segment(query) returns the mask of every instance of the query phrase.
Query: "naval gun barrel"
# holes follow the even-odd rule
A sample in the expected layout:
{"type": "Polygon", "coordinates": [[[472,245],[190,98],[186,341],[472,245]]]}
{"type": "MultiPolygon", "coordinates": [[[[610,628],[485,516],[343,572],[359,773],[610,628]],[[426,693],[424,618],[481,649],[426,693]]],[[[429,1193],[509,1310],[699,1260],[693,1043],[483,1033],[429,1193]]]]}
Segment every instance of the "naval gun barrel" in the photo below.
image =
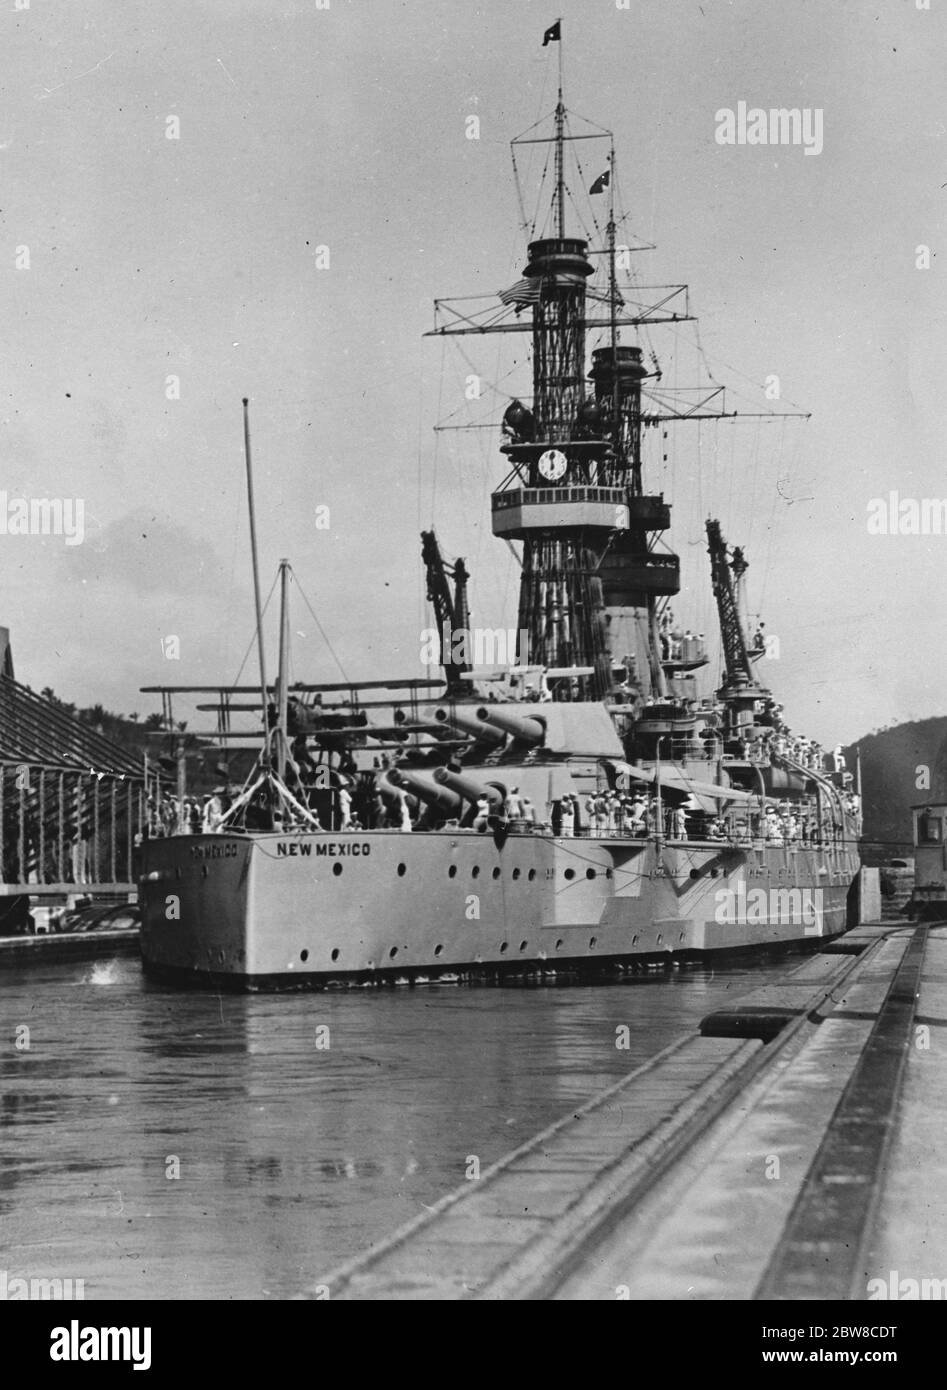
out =
{"type": "Polygon", "coordinates": [[[387,803],[398,802],[404,797],[408,804],[410,810],[414,811],[418,810],[418,798],[403,787],[389,780],[390,772],[384,772],[375,777],[375,789],[387,803]]]}
{"type": "Polygon", "coordinates": [[[496,708],[489,706],[482,706],[477,709],[477,718],[487,723],[523,742],[535,746],[540,745],[545,737],[545,725],[540,719],[520,713],[506,706],[496,708]]]}
{"type": "Polygon", "coordinates": [[[463,810],[463,801],[461,796],[455,791],[446,786],[433,784],[423,777],[403,769],[391,769],[388,773],[388,780],[397,788],[414,793],[414,795],[446,816],[460,816],[463,810]]]}
{"type": "Polygon", "coordinates": [[[463,733],[471,735],[477,739],[499,745],[503,740],[502,732],[484,721],[469,708],[462,709],[453,706],[438,706],[433,711],[434,720],[440,725],[447,725],[463,733]]]}
{"type": "Polygon", "coordinates": [[[442,722],[436,721],[433,717],[432,711],[425,711],[423,715],[415,717],[403,709],[399,708],[394,711],[393,720],[393,725],[410,732],[426,732],[440,739],[448,739],[453,731],[442,722]]]}
{"type": "Polygon", "coordinates": [[[459,773],[444,767],[439,767],[433,771],[434,780],[441,786],[450,790],[475,804],[481,798],[486,798],[492,809],[502,809],[505,799],[504,789],[496,783],[484,783],[466,773],[459,773]]]}

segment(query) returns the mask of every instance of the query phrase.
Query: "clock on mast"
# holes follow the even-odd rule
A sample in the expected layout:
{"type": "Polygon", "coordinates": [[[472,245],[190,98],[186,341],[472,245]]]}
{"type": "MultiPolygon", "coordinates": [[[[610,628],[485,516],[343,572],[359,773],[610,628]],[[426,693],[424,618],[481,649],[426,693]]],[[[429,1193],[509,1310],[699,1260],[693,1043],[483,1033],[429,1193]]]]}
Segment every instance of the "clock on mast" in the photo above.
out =
{"type": "Polygon", "coordinates": [[[549,449],[542,454],[538,461],[539,473],[548,481],[557,481],[565,474],[567,467],[567,458],[559,449],[549,449]]]}

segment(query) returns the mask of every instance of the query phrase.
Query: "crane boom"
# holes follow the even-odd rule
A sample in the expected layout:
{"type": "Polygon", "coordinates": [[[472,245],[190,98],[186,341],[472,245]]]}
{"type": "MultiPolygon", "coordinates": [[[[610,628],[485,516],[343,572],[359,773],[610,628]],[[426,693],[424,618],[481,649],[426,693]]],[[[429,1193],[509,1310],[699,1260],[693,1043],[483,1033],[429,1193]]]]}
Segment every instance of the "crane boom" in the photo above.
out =
{"type": "MultiPolygon", "coordinates": [[[[468,572],[463,559],[459,558],[451,565],[444,561],[434,530],[421,532],[423,558],[427,577],[427,597],[434,609],[441,646],[441,661],[450,693],[469,692],[469,684],[463,680],[463,673],[472,670],[470,662],[465,659],[459,660],[453,658],[449,635],[458,632],[467,633],[469,628],[469,610],[467,592],[468,572]],[[454,580],[454,589],[452,594],[449,580],[454,580]]],[[[468,645],[465,641],[462,646],[465,651],[468,645]]]]}
{"type": "MultiPolygon", "coordinates": [[[[730,566],[727,557],[727,547],[721,533],[720,523],[716,520],[708,520],[706,526],[711,567],[712,587],[717,606],[724,651],[726,671],[723,694],[738,687],[755,686],[756,682],[748,652],[730,566]]],[[[739,563],[745,570],[745,562],[740,551],[739,563]]]]}

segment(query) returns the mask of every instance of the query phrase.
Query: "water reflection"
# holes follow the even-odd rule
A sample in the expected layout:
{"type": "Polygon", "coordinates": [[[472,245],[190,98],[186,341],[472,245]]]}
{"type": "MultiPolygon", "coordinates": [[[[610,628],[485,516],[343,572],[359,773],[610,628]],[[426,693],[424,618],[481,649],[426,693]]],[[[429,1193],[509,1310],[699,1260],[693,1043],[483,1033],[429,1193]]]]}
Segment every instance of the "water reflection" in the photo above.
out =
{"type": "Polygon", "coordinates": [[[268,996],[179,993],[143,982],[136,962],[114,961],[7,972],[0,977],[4,1038],[0,1103],[0,1205],[6,1234],[4,1263],[10,1275],[85,1278],[87,1298],[285,1298],[415,1215],[463,1180],[468,1155],[486,1166],[693,1027],[707,1010],[784,972],[785,966],[649,974],[620,985],[530,989],[453,988],[268,996]],[[30,1027],[30,1051],[13,1050],[15,1028],[25,1022],[30,1027]],[[629,1049],[615,1047],[622,1027],[628,1029],[629,1049]]]}

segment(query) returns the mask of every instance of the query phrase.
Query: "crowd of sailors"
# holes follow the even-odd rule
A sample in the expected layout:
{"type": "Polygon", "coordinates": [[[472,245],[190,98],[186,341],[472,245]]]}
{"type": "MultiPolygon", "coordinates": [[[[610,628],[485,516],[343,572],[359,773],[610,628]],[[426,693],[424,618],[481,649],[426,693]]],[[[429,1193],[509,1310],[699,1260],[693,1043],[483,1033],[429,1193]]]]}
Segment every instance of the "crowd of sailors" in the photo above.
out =
{"type": "MultiPolygon", "coordinates": [[[[337,769],[312,760],[303,734],[293,740],[284,778],[291,800],[269,797],[265,788],[248,801],[235,786],[217,786],[210,793],[179,798],[168,791],[147,797],[147,836],[158,837],[184,833],[216,833],[235,823],[246,829],[279,829],[295,823],[335,833],[379,828],[398,831],[471,829],[485,834],[503,827],[522,833],[536,832],[565,837],[616,837],[648,839],[660,832],[668,840],[749,842],[758,840],[789,846],[824,843],[840,836],[839,806],[857,823],[861,808],[840,746],[827,755],[817,742],[794,735],[782,719],[782,706],[768,698],[752,714],[753,723],[732,753],[768,764],[774,756],[823,776],[834,773],[834,792],[824,791],[820,802],[812,795],[757,804],[750,810],[731,805],[717,814],[691,795],[680,805],[673,790],[659,799],[652,787],[604,790],[582,796],[568,794],[540,807],[514,785],[502,798],[495,785],[457,815],[446,817],[386,776],[406,759],[403,748],[375,757],[373,770],[359,770],[350,754],[343,755],[337,769]]],[[[459,773],[462,765],[452,758],[448,766],[459,773]]]]}
{"type": "MultiPolygon", "coordinates": [[[[703,633],[695,633],[688,629],[683,630],[675,620],[673,612],[667,608],[661,617],[658,629],[662,660],[670,662],[702,662],[706,657],[705,637],[703,633]]],[[[764,623],[760,622],[754,632],[752,645],[749,649],[750,655],[756,656],[766,652],[767,648],[767,640],[764,623]]]]}
{"type": "MultiPolygon", "coordinates": [[[[586,797],[584,804],[585,816],[581,816],[578,797],[567,797],[562,800],[558,826],[554,814],[550,828],[553,833],[567,837],[572,836],[649,838],[656,833],[660,817],[663,835],[669,840],[728,841],[747,843],[757,838],[774,844],[794,846],[821,843],[839,836],[841,828],[824,809],[820,818],[816,804],[809,799],[794,803],[788,799],[767,804],[764,811],[709,813],[694,805],[690,797],[681,805],[659,804],[655,793],[640,791],[631,795],[604,792],[586,797]]],[[[853,794],[846,798],[846,810],[856,816],[860,809],[859,798],[853,794]]]]}
{"type": "Polygon", "coordinates": [[[793,733],[783,718],[783,706],[771,699],[766,699],[760,712],[753,716],[753,724],[748,727],[746,736],[739,739],[741,754],[750,761],[769,762],[774,758],[786,759],[804,769],[818,773],[832,772],[843,773],[847,764],[840,744],[828,754],[818,742],[793,733]]]}
{"type": "MultiPolygon", "coordinates": [[[[660,826],[665,839],[748,843],[759,839],[776,845],[795,846],[823,843],[842,837],[842,827],[826,804],[820,812],[813,798],[768,803],[762,812],[757,808],[713,814],[701,809],[690,796],[683,804],[671,804],[650,790],[624,794],[616,791],[602,791],[582,797],[570,793],[541,808],[514,786],[500,805],[481,795],[466,817],[442,820],[411,807],[411,798],[402,794],[387,801],[378,796],[376,827],[409,831],[416,828],[452,830],[468,828],[484,834],[504,827],[517,833],[538,833],[563,837],[652,838],[660,826]]],[[[860,811],[860,799],[853,793],[845,793],[841,800],[848,814],[856,818],[860,811]]],[[[341,829],[354,828],[343,821],[341,829]]]]}
{"type": "Polygon", "coordinates": [[[188,795],[180,799],[168,790],[157,795],[149,794],[146,805],[146,829],[148,838],[161,838],[183,833],[199,834],[204,833],[217,833],[221,828],[224,816],[232,803],[232,796],[227,787],[218,787],[211,793],[203,795],[188,795]]]}
{"type": "Polygon", "coordinates": [[[738,715],[736,724],[728,733],[722,728],[719,713],[711,708],[709,702],[698,708],[694,702],[671,696],[661,697],[646,697],[638,717],[647,724],[649,720],[668,721],[669,732],[662,749],[669,758],[717,758],[721,756],[765,766],[776,760],[785,760],[801,768],[821,775],[844,772],[847,764],[840,744],[828,752],[817,741],[795,734],[783,720],[783,706],[767,697],[758,712],[745,711],[738,715]]]}
{"type": "Polygon", "coordinates": [[[662,660],[677,662],[701,661],[705,655],[704,633],[696,634],[689,630],[683,630],[675,621],[673,611],[665,610],[659,623],[659,637],[662,660]]]}
{"type": "MultiPolygon", "coordinates": [[[[660,827],[665,839],[748,843],[756,839],[788,847],[827,842],[842,833],[825,805],[820,813],[813,799],[770,801],[763,810],[731,810],[717,814],[706,813],[690,796],[683,804],[670,804],[649,789],[628,793],[606,789],[583,797],[569,793],[541,808],[514,786],[500,804],[482,795],[463,818],[437,819],[406,792],[390,790],[385,798],[375,790],[373,813],[361,816],[355,810],[352,786],[341,784],[333,787],[329,797],[331,826],[323,826],[315,809],[309,809],[309,829],[348,833],[370,828],[411,832],[417,829],[469,829],[486,834],[501,826],[520,833],[538,833],[565,837],[652,838],[660,827]]],[[[170,792],[148,798],[147,836],[154,838],[182,834],[218,833],[225,829],[224,820],[233,798],[229,789],[220,788],[203,796],[189,795],[180,800],[170,792]]],[[[861,811],[860,798],[850,790],[838,794],[848,815],[857,819],[861,811]]],[[[280,828],[252,823],[245,828],[280,828]]]]}

